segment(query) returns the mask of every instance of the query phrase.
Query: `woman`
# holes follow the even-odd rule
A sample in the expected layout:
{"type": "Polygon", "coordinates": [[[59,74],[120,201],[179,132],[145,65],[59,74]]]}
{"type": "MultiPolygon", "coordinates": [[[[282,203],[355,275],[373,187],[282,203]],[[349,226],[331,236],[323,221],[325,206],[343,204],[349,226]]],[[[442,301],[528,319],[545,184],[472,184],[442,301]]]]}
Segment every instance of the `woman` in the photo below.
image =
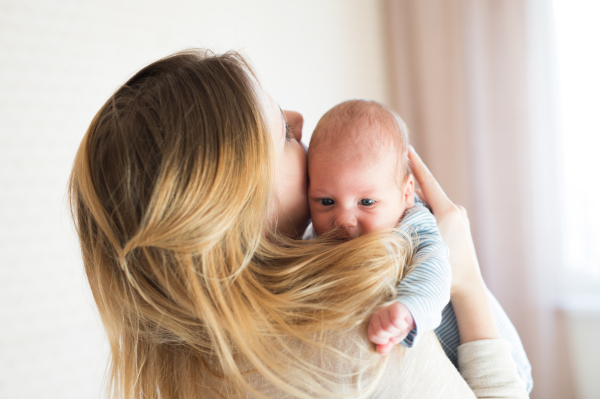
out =
{"type": "MultiPolygon", "coordinates": [[[[344,394],[354,396],[403,397],[473,397],[473,393],[451,365],[433,337],[401,355],[397,350],[383,359],[374,353],[364,335],[364,323],[378,305],[394,296],[396,284],[410,260],[412,244],[392,231],[364,236],[344,244],[297,240],[308,223],[305,152],[300,145],[301,119],[298,114],[287,114],[297,120],[293,129],[275,102],[263,91],[245,61],[234,52],[218,56],[190,50],[160,60],[141,70],[111,97],[94,118],[76,156],[70,183],[71,202],[88,279],[111,345],[111,388],[115,396],[128,398],[267,397],[310,397],[344,394]],[[433,386],[430,379],[442,376],[443,384],[433,386]]],[[[467,361],[486,365],[488,374],[471,378],[474,390],[480,384],[497,389],[511,388],[511,397],[525,396],[515,372],[510,375],[510,355],[500,340],[480,341],[498,336],[488,311],[469,232],[458,209],[448,200],[413,152],[416,176],[437,217],[441,231],[454,256],[453,302],[463,342],[467,344],[463,373],[477,374],[482,370],[467,361]]]]}

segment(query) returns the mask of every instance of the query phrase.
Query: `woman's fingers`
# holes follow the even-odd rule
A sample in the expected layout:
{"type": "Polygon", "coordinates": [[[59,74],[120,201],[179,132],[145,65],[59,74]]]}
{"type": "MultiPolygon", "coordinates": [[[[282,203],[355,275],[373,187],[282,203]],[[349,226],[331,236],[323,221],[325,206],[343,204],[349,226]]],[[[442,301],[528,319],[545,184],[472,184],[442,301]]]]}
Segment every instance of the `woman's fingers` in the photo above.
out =
{"type": "Polygon", "coordinates": [[[408,154],[414,176],[420,187],[422,196],[420,196],[431,208],[434,214],[447,208],[453,205],[444,192],[429,170],[418,155],[412,146],[409,146],[408,154]]]}

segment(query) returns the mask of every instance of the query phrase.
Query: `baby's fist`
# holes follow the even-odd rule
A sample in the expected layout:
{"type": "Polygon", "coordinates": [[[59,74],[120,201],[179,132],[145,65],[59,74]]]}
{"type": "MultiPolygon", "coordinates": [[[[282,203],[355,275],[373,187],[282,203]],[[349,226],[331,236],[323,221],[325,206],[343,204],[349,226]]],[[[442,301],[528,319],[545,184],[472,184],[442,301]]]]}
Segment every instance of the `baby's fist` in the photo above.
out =
{"type": "Polygon", "coordinates": [[[392,304],[378,308],[374,313],[371,318],[368,329],[368,334],[369,338],[376,346],[376,351],[381,355],[386,355],[394,345],[400,343],[415,327],[415,322],[409,310],[402,304],[397,301],[392,304]]]}

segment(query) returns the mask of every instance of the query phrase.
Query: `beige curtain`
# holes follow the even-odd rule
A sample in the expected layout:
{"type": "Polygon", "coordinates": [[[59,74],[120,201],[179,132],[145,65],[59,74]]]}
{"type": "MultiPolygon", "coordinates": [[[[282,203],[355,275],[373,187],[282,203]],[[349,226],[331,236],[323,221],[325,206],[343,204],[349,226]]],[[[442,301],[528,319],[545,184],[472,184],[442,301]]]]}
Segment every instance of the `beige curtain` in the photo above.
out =
{"type": "Polygon", "coordinates": [[[452,199],[466,207],[469,213],[484,278],[513,321],[520,334],[533,368],[534,388],[531,398],[574,398],[562,324],[563,317],[556,307],[556,279],[560,265],[559,203],[557,193],[556,133],[553,116],[551,30],[551,2],[540,0],[386,0],[394,106],[411,129],[411,141],[452,199]]]}

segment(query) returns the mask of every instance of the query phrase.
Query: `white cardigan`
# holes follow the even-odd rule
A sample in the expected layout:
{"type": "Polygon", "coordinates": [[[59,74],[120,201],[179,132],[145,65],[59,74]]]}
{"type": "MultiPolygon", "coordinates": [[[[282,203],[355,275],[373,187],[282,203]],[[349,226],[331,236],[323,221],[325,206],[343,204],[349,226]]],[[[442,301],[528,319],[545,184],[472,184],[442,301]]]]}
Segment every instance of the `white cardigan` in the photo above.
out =
{"type": "MultiPolygon", "coordinates": [[[[518,374],[511,352],[511,344],[501,339],[482,340],[460,345],[458,350],[460,374],[447,357],[433,332],[427,332],[415,347],[408,349],[398,346],[389,354],[383,375],[374,392],[370,393],[367,397],[372,398],[451,399],[497,398],[514,399],[529,398],[524,385],[518,374]]],[[[240,397],[222,382],[207,376],[201,385],[206,389],[201,397],[222,397],[229,398],[240,397]]],[[[271,398],[289,398],[258,373],[250,373],[247,380],[254,388],[271,398]]],[[[334,345],[348,353],[355,355],[354,346],[345,344],[356,339],[366,339],[363,325],[344,335],[334,333],[334,345]]],[[[351,373],[348,367],[344,368],[344,363],[342,359],[325,358],[318,353],[311,353],[306,356],[311,362],[326,367],[334,373],[351,373]]],[[[359,376],[347,380],[346,388],[355,390],[365,385],[359,376]]],[[[255,397],[247,393],[246,398],[255,397]]],[[[336,393],[343,394],[345,390],[336,393]]]]}

